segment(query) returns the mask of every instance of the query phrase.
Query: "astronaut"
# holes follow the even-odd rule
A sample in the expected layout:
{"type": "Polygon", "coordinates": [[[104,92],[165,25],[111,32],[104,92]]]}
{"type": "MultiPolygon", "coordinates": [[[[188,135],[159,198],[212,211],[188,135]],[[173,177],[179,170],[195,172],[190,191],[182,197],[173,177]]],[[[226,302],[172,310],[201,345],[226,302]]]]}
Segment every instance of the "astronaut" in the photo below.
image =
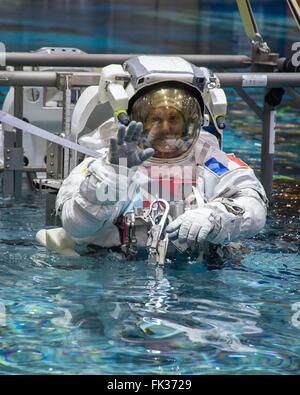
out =
{"type": "Polygon", "coordinates": [[[227,106],[226,98],[216,75],[206,68],[197,67],[178,57],[139,56],[128,60],[123,66],[111,65],[103,69],[98,95],[100,102],[109,102],[115,114],[113,118],[106,121],[92,134],[78,139],[81,144],[92,145],[100,154],[100,158],[87,158],[72,171],[62,184],[56,200],[56,210],[62,221],[66,249],[72,249],[76,244],[95,245],[107,248],[121,246],[126,254],[131,258],[135,245],[149,245],[155,253],[163,255],[162,262],[172,249],[188,254],[195,250],[200,251],[210,246],[222,246],[254,235],[261,231],[266,221],[267,201],[264,189],[249,166],[233,154],[227,154],[220,149],[227,106]],[[155,210],[156,218],[148,220],[155,210]],[[185,186],[177,193],[178,184],[185,186]],[[156,211],[151,203],[157,200],[156,211]],[[168,172],[168,184],[163,178],[168,172]],[[156,225],[164,218],[160,228],[156,225]],[[159,244],[163,241],[164,252],[159,244]]]}

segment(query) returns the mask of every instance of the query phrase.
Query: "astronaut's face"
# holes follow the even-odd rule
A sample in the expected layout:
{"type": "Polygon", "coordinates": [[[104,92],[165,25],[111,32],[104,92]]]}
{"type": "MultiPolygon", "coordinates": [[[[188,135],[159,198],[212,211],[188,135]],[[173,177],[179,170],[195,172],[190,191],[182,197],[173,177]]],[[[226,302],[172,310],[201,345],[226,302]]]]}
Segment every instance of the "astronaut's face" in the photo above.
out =
{"type": "Polygon", "coordinates": [[[145,129],[148,130],[148,141],[155,150],[155,157],[160,158],[171,158],[176,157],[181,145],[184,128],[184,118],[180,111],[172,107],[169,106],[165,107],[160,107],[153,109],[148,116],[145,123],[145,129]]]}
{"type": "Polygon", "coordinates": [[[142,95],[136,99],[132,107],[130,116],[132,120],[142,122],[144,126],[143,133],[139,142],[140,149],[150,148],[154,148],[155,152],[152,159],[172,159],[181,158],[190,151],[199,134],[199,127],[202,122],[202,114],[199,102],[191,93],[187,88],[179,88],[155,86],[148,92],[142,95]]]}

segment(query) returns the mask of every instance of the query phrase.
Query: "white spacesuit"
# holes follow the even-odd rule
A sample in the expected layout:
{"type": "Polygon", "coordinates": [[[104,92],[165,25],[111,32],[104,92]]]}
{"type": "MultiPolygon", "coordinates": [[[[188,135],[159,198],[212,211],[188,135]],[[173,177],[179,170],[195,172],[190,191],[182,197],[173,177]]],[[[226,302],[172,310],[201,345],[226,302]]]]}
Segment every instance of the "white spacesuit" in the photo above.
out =
{"type": "Polygon", "coordinates": [[[98,158],[87,158],[71,172],[59,190],[56,202],[56,209],[61,218],[66,237],[76,243],[93,244],[103,247],[122,246],[125,253],[131,257],[135,246],[147,244],[154,252],[163,256],[155,261],[162,261],[172,248],[182,252],[199,251],[206,245],[221,245],[255,235],[263,228],[266,219],[267,201],[264,190],[251,168],[233,154],[225,154],[220,148],[217,136],[221,136],[226,110],[226,98],[216,76],[205,68],[199,68],[179,58],[142,56],[127,61],[123,67],[114,65],[113,72],[104,73],[99,92],[101,102],[110,101],[116,116],[103,124],[91,136],[82,136],[80,142],[100,151],[102,155],[98,158]],[[151,201],[157,200],[156,218],[150,222],[151,201]],[[213,126],[215,135],[203,129],[209,124],[213,126]],[[181,182],[186,187],[176,189],[181,182]]]}

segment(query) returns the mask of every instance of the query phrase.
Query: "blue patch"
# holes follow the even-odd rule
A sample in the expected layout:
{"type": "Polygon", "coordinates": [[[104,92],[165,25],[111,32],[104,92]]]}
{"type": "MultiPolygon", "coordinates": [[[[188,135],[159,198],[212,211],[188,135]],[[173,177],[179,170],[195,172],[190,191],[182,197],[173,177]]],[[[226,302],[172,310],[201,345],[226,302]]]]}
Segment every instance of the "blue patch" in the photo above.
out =
{"type": "Polygon", "coordinates": [[[96,161],[95,160],[91,160],[88,165],[87,168],[90,169],[91,169],[92,164],[96,161]]]}
{"type": "Polygon", "coordinates": [[[218,176],[221,176],[229,171],[229,169],[221,163],[217,161],[213,156],[212,158],[205,162],[205,166],[214,173],[218,176]]]}

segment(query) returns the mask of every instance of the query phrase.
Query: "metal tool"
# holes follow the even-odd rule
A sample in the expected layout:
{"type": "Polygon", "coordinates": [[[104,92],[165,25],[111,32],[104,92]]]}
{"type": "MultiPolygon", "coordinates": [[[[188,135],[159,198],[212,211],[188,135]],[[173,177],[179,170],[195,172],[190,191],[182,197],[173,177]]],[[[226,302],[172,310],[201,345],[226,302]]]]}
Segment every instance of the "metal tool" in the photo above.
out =
{"type": "Polygon", "coordinates": [[[168,236],[164,232],[166,225],[167,227],[170,208],[169,203],[163,199],[157,199],[151,203],[149,210],[148,216],[152,226],[149,232],[149,236],[147,244],[149,247],[149,254],[148,259],[150,263],[156,263],[160,265],[164,264],[168,246],[168,236]]]}
{"type": "Polygon", "coordinates": [[[125,214],[124,219],[124,224],[126,233],[126,237],[124,243],[121,248],[127,259],[128,260],[134,260],[136,257],[138,252],[137,249],[137,240],[135,234],[135,215],[134,211],[130,211],[125,214]]]}

